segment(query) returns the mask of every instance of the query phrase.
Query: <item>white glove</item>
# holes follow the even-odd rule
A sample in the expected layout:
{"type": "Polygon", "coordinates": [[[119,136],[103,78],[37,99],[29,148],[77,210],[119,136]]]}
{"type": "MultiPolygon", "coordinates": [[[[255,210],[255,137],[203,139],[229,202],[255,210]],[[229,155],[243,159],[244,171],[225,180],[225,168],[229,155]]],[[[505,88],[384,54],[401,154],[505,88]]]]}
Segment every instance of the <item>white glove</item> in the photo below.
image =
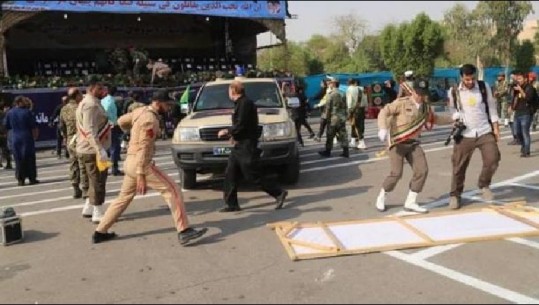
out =
{"type": "Polygon", "coordinates": [[[455,112],[452,116],[452,120],[455,121],[459,120],[461,119],[461,115],[460,112],[455,112]]]}
{"type": "Polygon", "coordinates": [[[108,155],[105,149],[102,148],[100,151],[100,156],[99,156],[101,161],[104,162],[106,162],[110,160],[108,157],[108,155]]]}
{"type": "Polygon", "coordinates": [[[385,140],[387,136],[388,132],[387,129],[380,129],[378,135],[378,136],[381,141],[381,142],[385,142],[385,140]]]}

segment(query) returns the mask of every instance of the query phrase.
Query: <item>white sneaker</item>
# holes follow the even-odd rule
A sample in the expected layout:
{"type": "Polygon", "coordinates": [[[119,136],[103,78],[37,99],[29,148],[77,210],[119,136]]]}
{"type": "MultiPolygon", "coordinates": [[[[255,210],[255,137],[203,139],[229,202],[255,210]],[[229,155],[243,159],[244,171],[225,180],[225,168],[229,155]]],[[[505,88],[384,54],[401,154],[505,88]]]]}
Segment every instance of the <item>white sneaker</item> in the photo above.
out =
{"type": "Polygon", "coordinates": [[[361,150],[363,150],[367,149],[367,147],[364,140],[359,140],[357,148],[361,150]]]}
{"type": "Polygon", "coordinates": [[[92,222],[96,224],[100,223],[104,215],[104,211],[103,206],[94,206],[94,208],[92,216],[92,222]]]}
{"type": "Polygon", "coordinates": [[[82,214],[83,218],[91,218],[92,216],[94,207],[90,204],[90,201],[88,197],[85,202],[84,206],[82,210],[82,214]]]}
{"type": "Polygon", "coordinates": [[[384,189],[383,188],[380,192],[379,196],[377,197],[376,206],[377,210],[380,212],[385,212],[386,210],[385,202],[386,198],[386,193],[384,189]]]}
{"type": "Polygon", "coordinates": [[[490,188],[486,187],[481,189],[483,200],[485,200],[487,202],[492,202],[494,199],[494,195],[490,188]]]}
{"type": "Polygon", "coordinates": [[[352,138],[349,144],[349,147],[355,147],[356,145],[356,139],[354,138],[352,138]]]}
{"type": "Polygon", "coordinates": [[[419,206],[416,201],[417,199],[418,193],[417,193],[410,191],[404,205],[404,210],[410,212],[420,213],[423,214],[428,213],[428,210],[424,208],[419,206]]]}

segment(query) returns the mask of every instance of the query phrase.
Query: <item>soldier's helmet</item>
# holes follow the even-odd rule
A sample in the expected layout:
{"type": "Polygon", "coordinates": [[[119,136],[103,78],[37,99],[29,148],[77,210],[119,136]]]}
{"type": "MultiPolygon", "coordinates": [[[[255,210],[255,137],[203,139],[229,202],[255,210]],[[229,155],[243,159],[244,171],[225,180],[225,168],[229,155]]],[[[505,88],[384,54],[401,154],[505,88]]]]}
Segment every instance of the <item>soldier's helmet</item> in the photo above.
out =
{"type": "Polygon", "coordinates": [[[428,80],[422,79],[418,79],[414,81],[413,88],[416,92],[417,94],[422,95],[429,95],[429,85],[428,80]]]}

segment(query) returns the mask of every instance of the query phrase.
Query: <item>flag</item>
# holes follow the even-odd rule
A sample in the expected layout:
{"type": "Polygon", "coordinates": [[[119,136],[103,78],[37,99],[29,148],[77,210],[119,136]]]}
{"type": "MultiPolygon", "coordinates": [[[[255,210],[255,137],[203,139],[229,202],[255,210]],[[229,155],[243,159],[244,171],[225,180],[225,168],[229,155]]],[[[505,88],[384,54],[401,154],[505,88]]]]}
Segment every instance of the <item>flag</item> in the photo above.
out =
{"type": "Polygon", "coordinates": [[[179,101],[179,105],[182,112],[183,113],[187,113],[189,108],[189,98],[190,90],[190,86],[189,84],[186,88],[179,101]]]}
{"type": "Polygon", "coordinates": [[[190,85],[188,85],[180,99],[179,102],[180,105],[188,105],[189,101],[190,85]]]}

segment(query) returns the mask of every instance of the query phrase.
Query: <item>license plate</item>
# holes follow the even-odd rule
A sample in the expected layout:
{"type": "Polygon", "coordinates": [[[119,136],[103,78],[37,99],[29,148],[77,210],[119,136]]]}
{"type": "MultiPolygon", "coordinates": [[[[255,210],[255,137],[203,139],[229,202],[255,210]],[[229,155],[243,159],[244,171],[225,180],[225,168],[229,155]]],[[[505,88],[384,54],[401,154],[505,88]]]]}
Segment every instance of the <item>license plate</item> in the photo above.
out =
{"type": "Polygon", "coordinates": [[[227,147],[214,147],[213,150],[213,154],[216,156],[230,155],[231,151],[231,148],[227,147]]]}

